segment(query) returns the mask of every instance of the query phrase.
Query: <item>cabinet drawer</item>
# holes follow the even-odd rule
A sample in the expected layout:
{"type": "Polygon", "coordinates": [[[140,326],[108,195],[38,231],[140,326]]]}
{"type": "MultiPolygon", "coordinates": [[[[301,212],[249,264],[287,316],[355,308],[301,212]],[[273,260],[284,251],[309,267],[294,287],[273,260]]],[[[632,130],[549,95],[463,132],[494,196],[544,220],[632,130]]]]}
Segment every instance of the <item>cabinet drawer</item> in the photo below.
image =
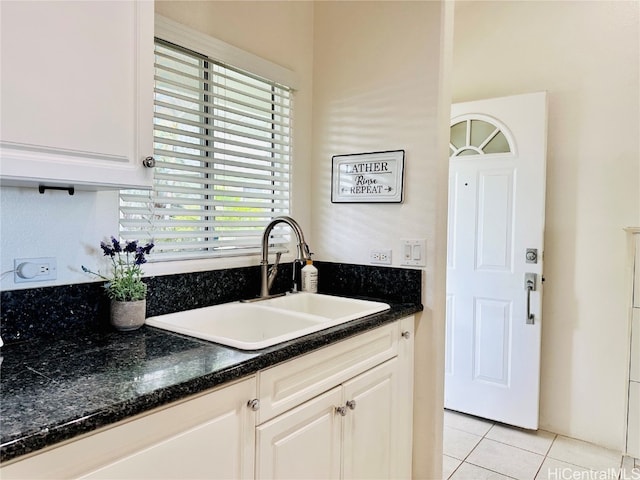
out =
{"type": "Polygon", "coordinates": [[[379,364],[397,355],[400,332],[398,322],[390,324],[297,358],[292,361],[269,368],[259,373],[258,386],[261,405],[258,415],[258,423],[264,422],[326,391],[366,370],[379,364]]]}

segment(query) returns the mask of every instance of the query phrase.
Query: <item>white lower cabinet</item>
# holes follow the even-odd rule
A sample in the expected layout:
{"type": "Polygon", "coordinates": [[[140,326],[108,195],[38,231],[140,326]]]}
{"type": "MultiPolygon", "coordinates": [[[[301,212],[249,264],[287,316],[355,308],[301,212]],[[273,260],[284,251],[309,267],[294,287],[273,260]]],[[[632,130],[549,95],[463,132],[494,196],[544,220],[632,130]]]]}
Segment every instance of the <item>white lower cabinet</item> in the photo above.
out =
{"type": "MultiPolygon", "coordinates": [[[[206,408],[209,412],[209,419],[202,424],[157,443],[81,477],[87,479],[178,479],[182,478],[205,479],[249,479],[253,477],[255,425],[255,416],[247,406],[247,400],[255,391],[255,379],[220,390],[208,398],[206,408]]],[[[195,405],[189,405],[190,410],[198,407],[195,405]]]]}
{"type": "Polygon", "coordinates": [[[256,479],[300,479],[381,478],[398,479],[396,458],[394,454],[397,443],[398,430],[395,417],[404,413],[397,409],[397,395],[398,359],[394,358],[345,383],[262,425],[257,428],[256,479]]]}
{"type": "Polygon", "coordinates": [[[149,413],[1,466],[0,475],[3,479],[29,478],[142,479],[315,479],[399,479],[411,477],[413,401],[413,340],[414,318],[409,317],[331,345],[259,372],[253,376],[149,413]]]}
{"type": "Polygon", "coordinates": [[[342,418],[335,413],[336,406],[340,405],[342,396],[340,387],[337,387],[293,409],[258,427],[256,437],[256,479],[315,479],[322,480],[339,479],[341,475],[341,446],[342,418]]]}
{"type": "Polygon", "coordinates": [[[361,335],[357,343],[337,345],[331,351],[314,353],[262,372],[259,378],[259,387],[265,411],[259,414],[269,419],[257,427],[256,478],[261,480],[272,479],[397,479],[411,478],[413,399],[413,329],[414,317],[410,317],[394,324],[361,335]],[[331,389],[277,416],[272,416],[279,406],[313,391],[332,374],[341,381],[331,389]]]}
{"type": "Polygon", "coordinates": [[[398,409],[398,377],[403,373],[398,370],[398,361],[397,357],[355,378],[344,385],[344,397],[347,410],[344,419],[343,478],[352,479],[399,479],[397,452],[400,416],[407,413],[398,409]]]}
{"type": "Polygon", "coordinates": [[[4,480],[17,478],[36,479],[88,478],[97,479],[184,479],[188,478],[229,479],[244,479],[253,478],[255,434],[255,413],[247,407],[247,401],[256,395],[256,380],[254,376],[241,381],[120,424],[2,467],[0,471],[0,477],[4,480]]]}

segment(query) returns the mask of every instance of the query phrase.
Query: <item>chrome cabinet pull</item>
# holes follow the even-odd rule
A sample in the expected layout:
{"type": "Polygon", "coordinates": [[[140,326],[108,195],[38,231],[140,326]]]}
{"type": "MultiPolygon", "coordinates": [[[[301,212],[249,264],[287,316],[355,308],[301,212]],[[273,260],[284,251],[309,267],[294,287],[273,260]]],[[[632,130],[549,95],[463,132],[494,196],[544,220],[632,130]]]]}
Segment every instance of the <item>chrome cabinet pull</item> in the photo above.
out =
{"type": "Polygon", "coordinates": [[[260,402],[259,399],[252,399],[247,402],[247,406],[253,411],[255,411],[259,410],[260,406],[260,402]]]}
{"type": "Polygon", "coordinates": [[[345,406],[338,406],[340,407],[335,407],[335,409],[336,413],[342,416],[346,416],[347,412],[347,407],[345,406]]]}
{"type": "Polygon", "coordinates": [[[346,407],[347,407],[352,410],[355,410],[356,406],[356,401],[354,400],[350,400],[346,402],[346,407]]]}
{"type": "Polygon", "coordinates": [[[408,340],[411,336],[411,332],[409,331],[405,331],[401,333],[401,335],[402,337],[408,340]]]}
{"type": "Polygon", "coordinates": [[[151,156],[147,156],[143,161],[143,165],[148,168],[152,168],[156,166],[156,162],[155,158],[151,156]]]}

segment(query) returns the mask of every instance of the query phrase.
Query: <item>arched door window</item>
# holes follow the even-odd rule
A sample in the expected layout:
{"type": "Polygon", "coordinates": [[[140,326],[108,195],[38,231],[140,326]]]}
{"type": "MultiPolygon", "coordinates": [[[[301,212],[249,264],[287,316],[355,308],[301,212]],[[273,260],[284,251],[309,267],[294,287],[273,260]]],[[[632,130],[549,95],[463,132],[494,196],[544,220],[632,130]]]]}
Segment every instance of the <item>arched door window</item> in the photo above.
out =
{"type": "Polygon", "coordinates": [[[454,119],[450,128],[450,157],[455,157],[473,155],[508,153],[513,153],[513,142],[509,140],[507,130],[488,119],[471,117],[463,119],[454,119]]]}

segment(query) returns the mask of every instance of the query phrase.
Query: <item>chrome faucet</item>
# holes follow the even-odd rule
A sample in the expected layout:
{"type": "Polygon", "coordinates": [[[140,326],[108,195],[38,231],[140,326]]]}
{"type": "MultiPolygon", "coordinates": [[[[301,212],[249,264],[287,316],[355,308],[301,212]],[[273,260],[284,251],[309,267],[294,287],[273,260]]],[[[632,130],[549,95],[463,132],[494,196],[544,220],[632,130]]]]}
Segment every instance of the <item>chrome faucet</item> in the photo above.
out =
{"type": "Polygon", "coordinates": [[[302,230],[298,223],[292,218],[288,216],[280,216],[274,218],[265,228],[262,239],[262,258],[260,263],[261,267],[261,285],[260,298],[266,298],[270,296],[269,291],[274,281],[276,276],[281,255],[280,251],[277,253],[275,263],[270,270],[268,264],[269,237],[272,230],[278,223],[285,223],[291,227],[295,234],[297,239],[297,249],[298,251],[296,260],[302,262],[306,260],[310,260],[311,256],[308,245],[306,244],[302,230]]]}

